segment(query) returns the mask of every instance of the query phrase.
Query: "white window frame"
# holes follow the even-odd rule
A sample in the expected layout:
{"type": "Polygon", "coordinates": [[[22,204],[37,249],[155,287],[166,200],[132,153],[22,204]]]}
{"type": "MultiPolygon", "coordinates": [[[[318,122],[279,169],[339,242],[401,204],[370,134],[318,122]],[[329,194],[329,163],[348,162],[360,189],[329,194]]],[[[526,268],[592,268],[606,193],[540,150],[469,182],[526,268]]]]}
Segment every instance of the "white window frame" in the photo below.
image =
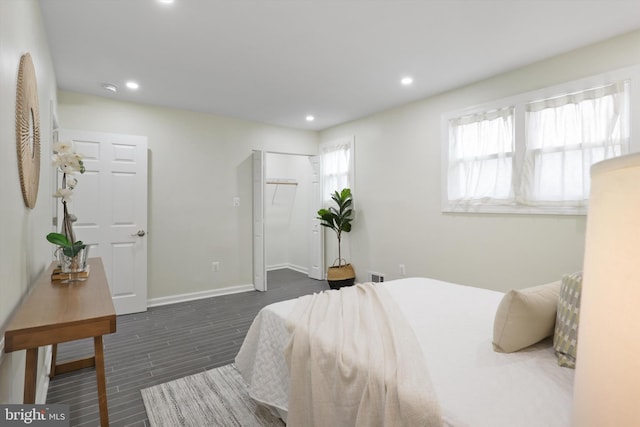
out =
{"type": "Polygon", "coordinates": [[[449,202],[448,195],[449,150],[449,124],[450,120],[465,116],[514,106],[514,141],[515,149],[512,181],[511,185],[515,189],[520,188],[520,172],[523,166],[525,151],[525,108],[526,104],[540,99],[551,98],[569,93],[576,92],[625,80],[629,81],[629,104],[630,140],[628,152],[640,152],[640,141],[634,140],[634,136],[640,135],[640,66],[634,66],[608,72],[561,84],[496,100],[443,114],[441,120],[441,212],[472,213],[542,214],[565,215],[586,215],[587,207],[547,206],[531,206],[520,204],[515,201],[509,204],[493,205],[476,204],[472,205],[460,205],[449,202]]]}

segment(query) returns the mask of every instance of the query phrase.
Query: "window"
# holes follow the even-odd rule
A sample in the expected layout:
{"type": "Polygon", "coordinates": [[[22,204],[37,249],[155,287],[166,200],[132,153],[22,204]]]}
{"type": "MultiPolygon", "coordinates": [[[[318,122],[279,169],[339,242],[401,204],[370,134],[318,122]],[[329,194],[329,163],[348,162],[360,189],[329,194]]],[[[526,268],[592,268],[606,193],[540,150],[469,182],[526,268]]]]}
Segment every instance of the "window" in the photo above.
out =
{"type": "Polygon", "coordinates": [[[523,204],[535,206],[585,206],[589,196],[590,184],[590,168],[593,163],[627,153],[629,140],[628,107],[628,81],[605,86],[553,98],[527,103],[525,107],[525,150],[519,202],[523,204]]]}
{"type": "Polygon", "coordinates": [[[494,205],[508,203],[513,199],[513,192],[511,186],[513,170],[514,142],[513,126],[514,112],[513,107],[474,114],[450,120],[449,125],[449,157],[448,188],[449,200],[462,203],[494,205]]]}
{"type": "Polygon", "coordinates": [[[331,203],[331,194],[344,188],[351,188],[353,193],[354,187],[354,145],[353,138],[349,137],[320,145],[321,164],[322,166],[323,203],[327,204],[331,203]]]}
{"type": "Polygon", "coordinates": [[[630,125],[629,118],[631,77],[610,83],[594,84],[592,79],[587,89],[571,90],[576,86],[585,87],[584,81],[519,96],[485,105],[466,112],[447,115],[443,119],[447,145],[443,194],[443,210],[459,212],[569,213],[574,214],[586,213],[590,187],[590,168],[593,163],[628,153],[630,141],[630,125]],[[560,95],[548,96],[552,92],[560,95]]]}

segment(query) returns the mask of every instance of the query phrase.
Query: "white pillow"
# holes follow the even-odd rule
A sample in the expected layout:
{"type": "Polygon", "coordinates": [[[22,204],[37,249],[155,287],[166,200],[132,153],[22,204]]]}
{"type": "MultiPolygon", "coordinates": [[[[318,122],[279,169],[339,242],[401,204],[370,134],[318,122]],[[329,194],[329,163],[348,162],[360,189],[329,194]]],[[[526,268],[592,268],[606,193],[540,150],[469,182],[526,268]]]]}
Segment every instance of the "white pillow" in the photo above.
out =
{"type": "Polygon", "coordinates": [[[509,291],[503,298],[497,310],[494,321],[493,340],[493,346],[495,351],[508,353],[517,351],[534,344],[554,334],[558,299],[561,281],[523,289],[509,291]]]}

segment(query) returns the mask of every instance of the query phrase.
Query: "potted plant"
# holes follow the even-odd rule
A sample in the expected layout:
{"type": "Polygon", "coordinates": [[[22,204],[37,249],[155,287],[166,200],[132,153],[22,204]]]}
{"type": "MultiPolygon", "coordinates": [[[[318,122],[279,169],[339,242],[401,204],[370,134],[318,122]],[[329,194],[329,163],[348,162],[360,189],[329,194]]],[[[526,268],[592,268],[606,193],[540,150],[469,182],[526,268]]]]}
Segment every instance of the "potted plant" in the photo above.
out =
{"type": "Polygon", "coordinates": [[[341,246],[342,232],[351,232],[351,223],[353,219],[352,198],[351,190],[345,187],[341,192],[336,191],[330,196],[337,206],[326,209],[320,209],[317,214],[322,226],[332,229],[336,234],[338,242],[338,252],[337,267],[335,263],[327,269],[327,279],[331,289],[338,289],[343,286],[349,286],[354,284],[355,280],[355,273],[353,267],[342,258],[341,253],[341,246]]]}
{"type": "Polygon", "coordinates": [[[53,196],[62,199],[63,208],[62,233],[50,233],[45,237],[51,243],[58,246],[56,253],[62,273],[75,273],[85,271],[89,247],[81,241],[77,241],[72,226],[75,216],[69,212],[68,203],[70,203],[73,192],[78,182],[72,175],[76,173],[84,174],[85,170],[82,156],[74,151],[71,142],[55,142],[53,146],[54,153],[53,160],[54,164],[62,174],[62,185],[53,196]]]}
{"type": "Polygon", "coordinates": [[[83,271],[86,266],[86,258],[88,251],[87,245],[80,241],[71,242],[64,234],[58,233],[50,233],[45,237],[49,242],[59,247],[58,258],[63,272],[67,271],[72,272],[83,271]],[[59,260],[65,260],[62,262],[59,260]]]}

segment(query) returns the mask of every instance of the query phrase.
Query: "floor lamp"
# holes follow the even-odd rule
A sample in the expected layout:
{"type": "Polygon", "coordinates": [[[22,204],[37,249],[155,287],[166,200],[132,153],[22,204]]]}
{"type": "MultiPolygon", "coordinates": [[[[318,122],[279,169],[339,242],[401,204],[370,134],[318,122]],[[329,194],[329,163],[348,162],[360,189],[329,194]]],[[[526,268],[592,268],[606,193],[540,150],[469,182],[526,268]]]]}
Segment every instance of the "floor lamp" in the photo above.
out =
{"type": "Polygon", "coordinates": [[[574,389],[573,427],[601,427],[606,426],[627,427],[640,426],[640,154],[633,154],[597,163],[591,169],[591,193],[588,212],[576,366],[574,389]]]}

